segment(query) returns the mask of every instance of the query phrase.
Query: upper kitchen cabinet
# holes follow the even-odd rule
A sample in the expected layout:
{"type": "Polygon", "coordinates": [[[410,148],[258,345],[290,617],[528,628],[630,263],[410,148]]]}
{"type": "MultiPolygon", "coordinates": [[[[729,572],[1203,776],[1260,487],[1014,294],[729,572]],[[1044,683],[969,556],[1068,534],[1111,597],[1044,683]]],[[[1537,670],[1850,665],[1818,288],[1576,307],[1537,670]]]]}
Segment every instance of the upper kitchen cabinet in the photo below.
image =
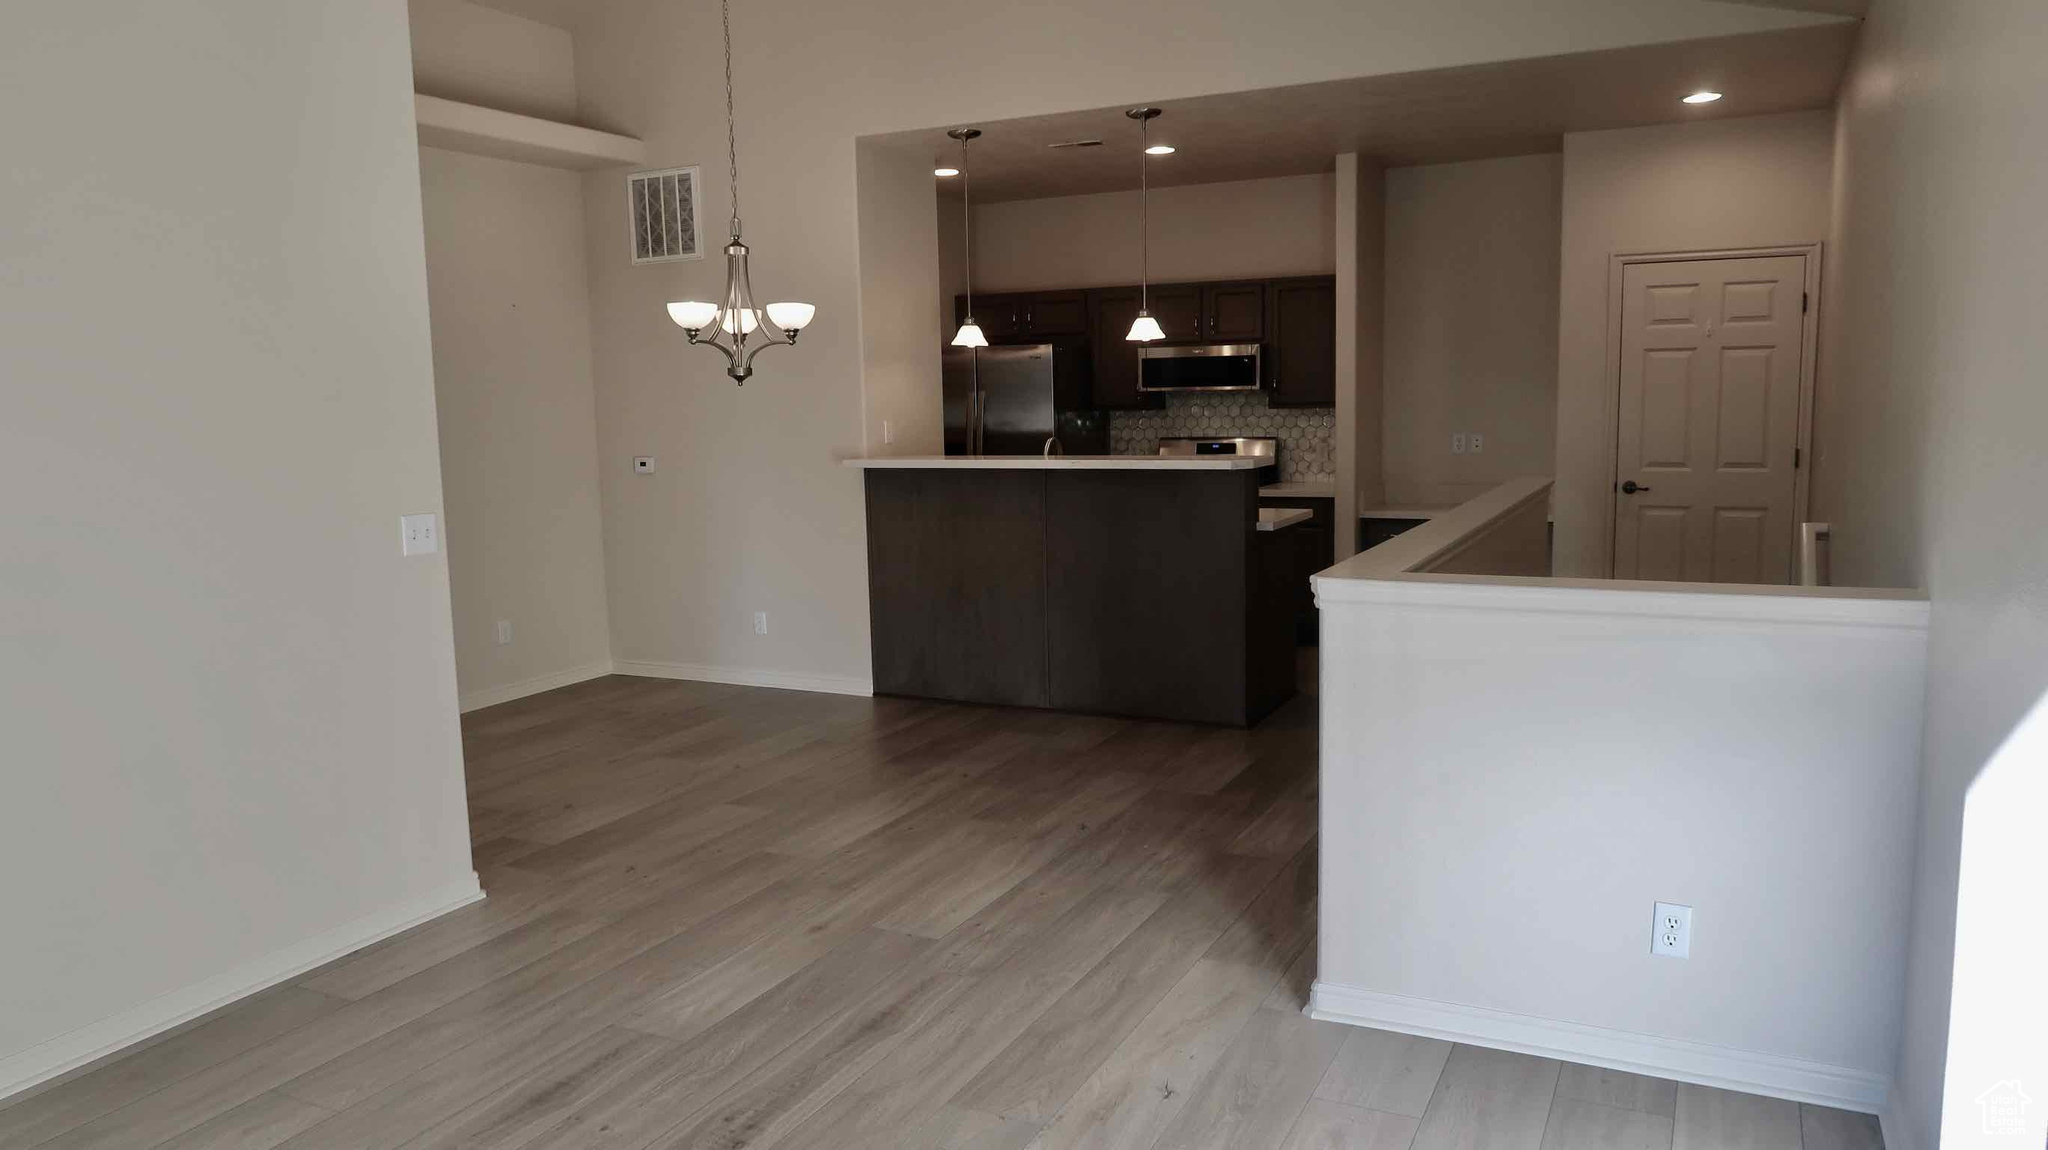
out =
{"type": "Polygon", "coordinates": [[[1085,336],[1090,331],[1087,296],[1081,291],[1031,293],[1022,297],[1025,311],[1019,334],[1036,337],[1085,336]]]}
{"type": "Polygon", "coordinates": [[[1255,343],[1265,339],[1268,286],[1265,281],[1216,282],[1202,285],[1202,310],[1205,326],[1200,336],[1207,343],[1255,343]]]}
{"type": "Polygon", "coordinates": [[[1335,278],[1320,276],[1274,280],[1266,285],[1269,332],[1265,353],[1272,406],[1332,406],[1335,398],[1335,278]]]}
{"type": "MultiPolygon", "coordinates": [[[[1083,337],[1090,331],[1087,293],[1080,291],[1047,292],[977,295],[974,303],[975,317],[991,342],[1014,342],[1065,337],[1083,337]]],[[[956,297],[956,322],[965,317],[966,298],[956,297]]]]}
{"type": "MultiPolygon", "coordinates": [[[[1207,342],[1202,284],[1168,284],[1151,286],[1148,292],[1150,313],[1156,319],[1164,333],[1164,341],[1170,343],[1207,342]]],[[[1113,334],[1120,339],[1128,329],[1128,324],[1113,334]]]]}
{"type": "Polygon", "coordinates": [[[1094,407],[1106,410],[1152,408],[1162,406],[1159,396],[1141,394],[1138,389],[1139,373],[1138,344],[1126,341],[1124,337],[1140,309],[1140,291],[1134,288],[1097,289],[1087,293],[1094,336],[1092,343],[1093,393],[1094,407]]]}

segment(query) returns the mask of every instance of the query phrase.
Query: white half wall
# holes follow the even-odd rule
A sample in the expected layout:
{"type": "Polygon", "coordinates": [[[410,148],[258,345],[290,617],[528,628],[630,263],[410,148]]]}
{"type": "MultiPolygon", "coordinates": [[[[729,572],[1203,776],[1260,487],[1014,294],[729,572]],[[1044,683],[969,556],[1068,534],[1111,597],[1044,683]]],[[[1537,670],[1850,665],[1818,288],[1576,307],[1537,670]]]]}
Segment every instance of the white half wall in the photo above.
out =
{"type": "Polygon", "coordinates": [[[442,555],[401,558],[399,516],[442,510],[406,11],[402,0],[220,0],[203,6],[124,3],[12,5],[0,41],[0,131],[10,151],[0,186],[0,361],[0,537],[0,870],[7,892],[0,970],[0,1096],[476,894],[468,846],[447,571],[442,555]]]}
{"type": "Polygon", "coordinates": [[[1321,871],[1317,1015],[1870,1111],[1882,1105],[1899,1041],[1928,604],[1910,593],[1773,593],[1765,588],[1436,575],[1344,577],[1374,558],[1370,551],[1316,578],[1322,616],[1321,871]],[[1691,956],[1681,961],[1649,953],[1654,902],[1695,908],[1691,956]]]}
{"type": "MultiPolygon", "coordinates": [[[[610,656],[600,515],[581,178],[574,172],[423,147],[420,151],[435,378],[458,679],[465,710],[606,673],[610,656]],[[510,626],[511,642],[496,641],[500,621],[510,626]]],[[[630,471],[629,458],[612,465],[630,471]]]]}
{"type": "Polygon", "coordinates": [[[1616,385],[1609,377],[1609,259],[1616,254],[1685,252],[1824,242],[1829,226],[1833,142],[1831,111],[1818,111],[1572,134],[1565,136],[1556,421],[1555,554],[1559,575],[1602,576],[1611,571],[1616,385]]]}
{"type": "Polygon", "coordinates": [[[2048,328],[2040,313],[2048,292],[2048,154],[2039,145],[2048,86],[2039,47],[2048,40],[2048,6],[2029,0],[1933,5],[1876,0],[1841,96],[1836,217],[1824,304],[1816,512],[1833,523],[1836,578],[1926,585],[1934,604],[1911,963],[1892,1150],[1988,1145],[2041,1146],[2048,1123],[2048,985],[2043,985],[2040,917],[2012,909],[2048,905],[2048,563],[2048,533],[2041,530],[2040,493],[2048,487],[2048,457],[2039,440],[2048,420],[2048,328]],[[2034,1100],[2015,1134],[1990,1134],[1977,1098],[2002,1082],[2018,1082],[2034,1100]]]}

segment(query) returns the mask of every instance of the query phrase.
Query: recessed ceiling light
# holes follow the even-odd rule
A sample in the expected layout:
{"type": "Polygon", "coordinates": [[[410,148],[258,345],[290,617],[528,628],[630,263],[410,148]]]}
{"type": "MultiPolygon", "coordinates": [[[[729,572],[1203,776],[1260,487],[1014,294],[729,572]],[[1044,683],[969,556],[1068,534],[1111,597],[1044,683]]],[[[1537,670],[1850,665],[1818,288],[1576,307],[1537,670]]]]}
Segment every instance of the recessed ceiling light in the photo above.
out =
{"type": "Polygon", "coordinates": [[[1689,104],[1705,104],[1720,100],[1724,94],[1719,92],[1703,90],[1684,97],[1683,102],[1689,104]]]}
{"type": "Polygon", "coordinates": [[[944,178],[948,178],[960,175],[959,169],[951,167],[936,167],[933,173],[935,177],[944,178]]]}
{"type": "Polygon", "coordinates": [[[1155,156],[1172,154],[1176,151],[1173,146],[1161,144],[1163,145],[1154,145],[1145,149],[1146,154],[1155,156]]]}

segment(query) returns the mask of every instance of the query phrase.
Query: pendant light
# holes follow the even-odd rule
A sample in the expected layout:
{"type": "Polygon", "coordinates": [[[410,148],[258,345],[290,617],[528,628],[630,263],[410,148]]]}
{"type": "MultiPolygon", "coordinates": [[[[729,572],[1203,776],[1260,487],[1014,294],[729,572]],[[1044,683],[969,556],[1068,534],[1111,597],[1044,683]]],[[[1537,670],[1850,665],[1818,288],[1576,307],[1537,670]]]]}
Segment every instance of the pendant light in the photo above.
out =
{"type": "Polygon", "coordinates": [[[731,203],[730,240],[726,247],[727,281],[722,304],[697,301],[671,302],[666,306],[671,319],[685,330],[691,345],[704,344],[719,350],[728,360],[727,374],[741,386],[752,373],[752,361],[762,348],[796,343],[799,332],[814,319],[815,305],[796,302],[771,302],[763,309],[755,305],[750,280],[747,245],[741,240],[729,0],[722,0],[726,102],[731,203]],[[699,336],[705,328],[715,328],[709,337],[699,336]]]}
{"type": "Polygon", "coordinates": [[[1157,321],[1149,314],[1149,197],[1148,168],[1150,153],[1148,145],[1148,127],[1151,120],[1161,115],[1160,109],[1151,106],[1129,109],[1125,115],[1139,122],[1141,130],[1141,307],[1125,339],[1134,342],[1149,342],[1163,339],[1165,334],[1157,321]]]}
{"type": "Polygon", "coordinates": [[[963,200],[963,251],[966,276],[966,316],[950,342],[952,346],[975,348],[988,346],[988,341],[973,315],[973,304],[971,258],[971,202],[969,198],[967,153],[969,141],[982,135],[980,129],[965,127],[948,130],[947,135],[960,143],[961,156],[959,170],[963,200]]]}

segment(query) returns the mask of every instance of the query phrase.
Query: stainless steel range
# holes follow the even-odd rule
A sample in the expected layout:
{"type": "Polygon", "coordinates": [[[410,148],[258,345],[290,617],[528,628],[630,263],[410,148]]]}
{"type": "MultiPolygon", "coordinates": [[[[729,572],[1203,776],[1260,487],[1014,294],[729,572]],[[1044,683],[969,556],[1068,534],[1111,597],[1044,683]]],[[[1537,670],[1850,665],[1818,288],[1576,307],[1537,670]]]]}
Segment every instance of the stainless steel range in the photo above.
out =
{"type": "Polygon", "coordinates": [[[1162,437],[1158,442],[1158,455],[1239,455],[1256,457],[1262,460],[1258,469],[1260,486],[1279,482],[1278,438],[1270,437],[1162,437]]]}

